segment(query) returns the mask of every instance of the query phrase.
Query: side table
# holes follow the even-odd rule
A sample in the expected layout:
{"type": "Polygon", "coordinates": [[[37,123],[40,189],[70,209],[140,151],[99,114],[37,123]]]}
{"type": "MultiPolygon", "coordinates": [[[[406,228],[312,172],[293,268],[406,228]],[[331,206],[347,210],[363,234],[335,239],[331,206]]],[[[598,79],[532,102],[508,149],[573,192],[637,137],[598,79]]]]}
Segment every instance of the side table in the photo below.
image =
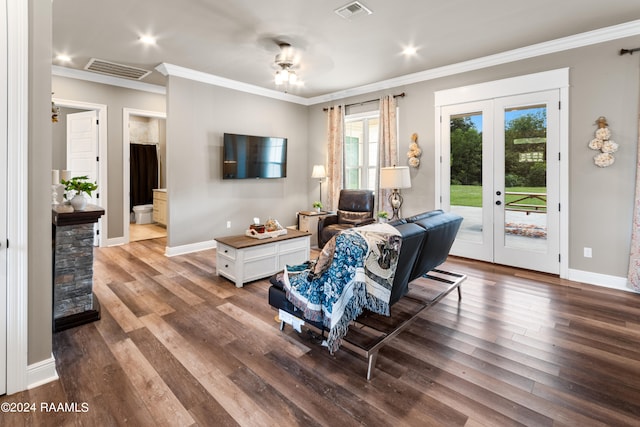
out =
{"type": "Polygon", "coordinates": [[[301,211],[297,213],[298,226],[298,230],[307,232],[311,233],[311,246],[317,247],[318,243],[317,238],[318,220],[323,217],[327,215],[331,214],[331,212],[323,211],[318,212],[316,211],[301,211]]]}

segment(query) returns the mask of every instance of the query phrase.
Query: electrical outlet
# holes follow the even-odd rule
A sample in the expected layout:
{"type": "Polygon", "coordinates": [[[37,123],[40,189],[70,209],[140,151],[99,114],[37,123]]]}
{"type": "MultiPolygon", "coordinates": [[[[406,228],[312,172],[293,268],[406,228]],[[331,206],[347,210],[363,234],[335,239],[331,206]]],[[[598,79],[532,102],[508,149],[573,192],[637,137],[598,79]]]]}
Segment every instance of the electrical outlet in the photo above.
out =
{"type": "Polygon", "coordinates": [[[592,248],[588,247],[584,247],[583,250],[583,254],[585,258],[592,258],[592,248]]]}
{"type": "Polygon", "coordinates": [[[227,229],[231,228],[231,221],[227,221],[226,226],[227,229]]]}

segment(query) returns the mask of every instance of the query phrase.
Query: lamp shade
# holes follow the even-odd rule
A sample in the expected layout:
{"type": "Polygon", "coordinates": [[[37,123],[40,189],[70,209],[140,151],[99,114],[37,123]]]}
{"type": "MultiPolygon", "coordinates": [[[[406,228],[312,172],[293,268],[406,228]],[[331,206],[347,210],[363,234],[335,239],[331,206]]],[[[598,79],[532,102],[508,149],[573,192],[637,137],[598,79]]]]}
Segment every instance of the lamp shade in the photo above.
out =
{"type": "Polygon", "coordinates": [[[326,173],[324,165],[314,165],[313,167],[312,174],[312,178],[324,178],[326,177],[326,173]]]}
{"type": "Polygon", "coordinates": [[[386,189],[394,189],[411,188],[411,183],[410,174],[408,166],[401,166],[395,167],[384,167],[380,169],[380,187],[386,189]]]}

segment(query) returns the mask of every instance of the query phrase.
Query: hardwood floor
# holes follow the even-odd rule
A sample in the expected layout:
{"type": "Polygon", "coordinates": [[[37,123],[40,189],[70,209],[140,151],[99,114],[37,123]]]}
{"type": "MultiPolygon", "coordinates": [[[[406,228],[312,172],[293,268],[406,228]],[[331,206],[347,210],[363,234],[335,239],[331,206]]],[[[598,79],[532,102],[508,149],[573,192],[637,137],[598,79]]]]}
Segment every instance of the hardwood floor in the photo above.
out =
{"type": "Polygon", "coordinates": [[[366,381],[366,360],[342,348],[333,356],[306,334],[299,335],[289,328],[280,333],[275,312],[267,303],[268,281],[255,281],[238,290],[228,280],[215,276],[215,252],[211,250],[167,259],[164,255],[164,238],[96,250],[94,290],[102,305],[102,320],[54,334],[54,351],[60,380],[28,391],[0,398],[0,402],[36,404],[36,410],[20,414],[0,412],[0,426],[216,425],[271,426],[316,425],[420,426],[429,425],[464,426],[552,426],[640,425],[640,295],[561,280],[553,276],[459,259],[449,260],[443,268],[469,275],[462,287],[462,302],[453,293],[425,313],[410,327],[381,351],[372,380],[366,381]],[[41,403],[77,404],[77,412],[42,411],[41,403]]]}

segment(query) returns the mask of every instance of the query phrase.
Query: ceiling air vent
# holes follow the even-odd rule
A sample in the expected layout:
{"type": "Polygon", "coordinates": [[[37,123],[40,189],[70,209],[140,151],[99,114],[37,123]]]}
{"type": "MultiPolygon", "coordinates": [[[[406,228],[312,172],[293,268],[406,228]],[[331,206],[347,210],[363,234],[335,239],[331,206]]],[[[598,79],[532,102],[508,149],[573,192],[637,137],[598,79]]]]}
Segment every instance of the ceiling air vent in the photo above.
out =
{"type": "Polygon", "coordinates": [[[85,70],[91,71],[116,77],[138,80],[140,80],[150,74],[151,71],[125,65],[115,63],[94,58],[92,58],[85,67],[85,70]]]}
{"type": "Polygon", "coordinates": [[[359,1],[354,1],[335,10],[335,13],[342,17],[346,19],[353,19],[359,16],[372,14],[372,11],[365,6],[359,1]]]}

